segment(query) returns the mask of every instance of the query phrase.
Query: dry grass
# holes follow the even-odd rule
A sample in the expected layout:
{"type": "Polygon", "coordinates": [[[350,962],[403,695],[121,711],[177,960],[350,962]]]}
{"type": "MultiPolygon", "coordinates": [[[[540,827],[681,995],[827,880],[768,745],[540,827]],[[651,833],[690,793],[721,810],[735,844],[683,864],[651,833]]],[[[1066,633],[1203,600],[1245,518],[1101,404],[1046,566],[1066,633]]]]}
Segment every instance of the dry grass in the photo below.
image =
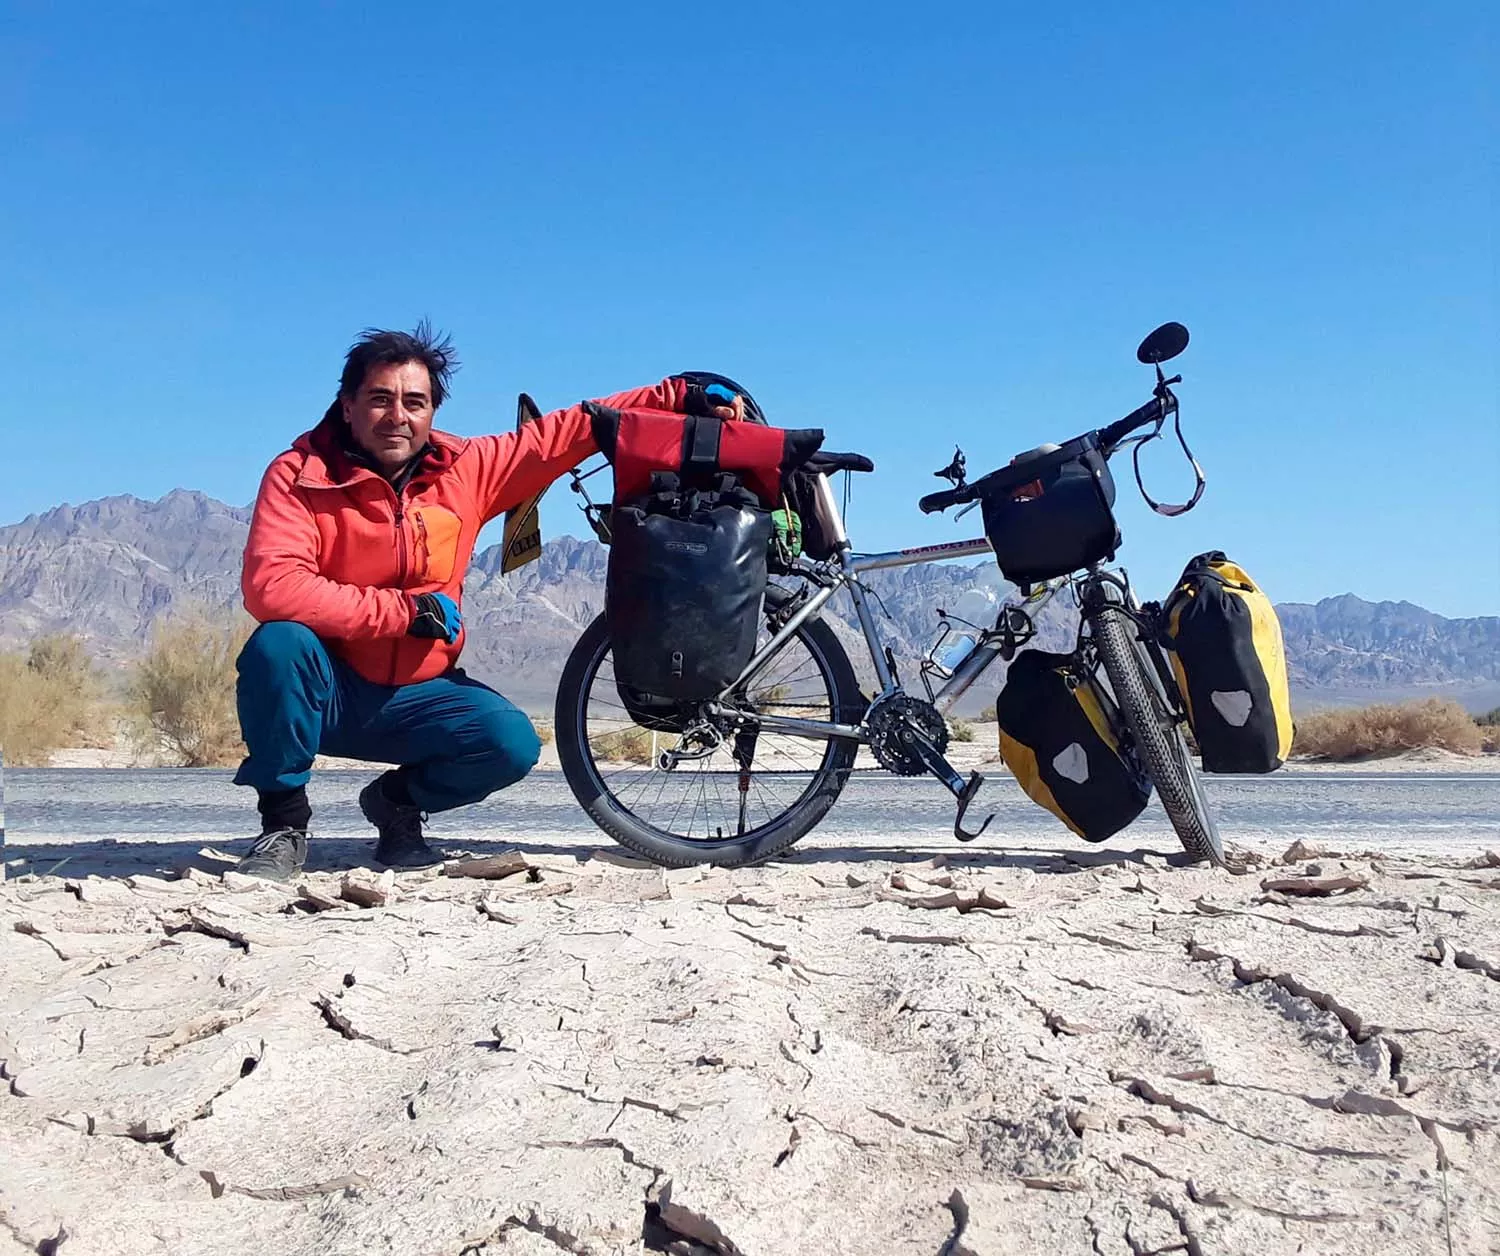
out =
{"type": "Polygon", "coordinates": [[[0,654],[0,748],[8,762],[19,765],[45,766],[56,749],[102,739],[102,683],[79,639],[62,633],[37,638],[25,653],[0,654]]]}
{"type": "Polygon", "coordinates": [[[1482,749],[1486,753],[1500,753],[1500,706],[1475,717],[1475,721],[1480,730],[1483,743],[1482,749]]]}
{"type": "MultiPolygon", "coordinates": [[[[596,760],[624,762],[646,765],[653,763],[653,739],[651,731],[637,727],[633,727],[591,738],[591,747],[596,760]]],[[[657,739],[658,749],[668,749],[676,744],[676,737],[669,734],[660,734],[657,739]]]]}
{"type": "Polygon", "coordinates": [[[135,665],[130,686],[131,708],[147,740],[154,740],[185,767],[233,766],[244,756],[235,707],[236,657],[255,625],[243,616],[195,614],[161,623],[153,632],[146,654],[135,665]]]}
{"type": "Polygon", "coordinates": [[[950,737],[953,742],[967,743],[975,741],[975,731],[972,723],[961,719],[951,719],[949,723],[950,737]]]}
{"type": "Polygon", "coordinates": [[[1347,760],[1424,748],[1438,748],[1466,755],[1480,754],[1486,740],[1483,731],[1459,704],[1449,699],[1433,698],[1399,704],[1377,704],[1360,708],[1334,709],[1317,712],[1298,721],[1292,753],[1334,760],[1347,760]]]}
{"type": "Polygon", "coordinates": [[[543,721],[533,721],[533,726],[541,744],[545,746],[553,743],[555,737],[553,728],[551,724],[543,721]]]}

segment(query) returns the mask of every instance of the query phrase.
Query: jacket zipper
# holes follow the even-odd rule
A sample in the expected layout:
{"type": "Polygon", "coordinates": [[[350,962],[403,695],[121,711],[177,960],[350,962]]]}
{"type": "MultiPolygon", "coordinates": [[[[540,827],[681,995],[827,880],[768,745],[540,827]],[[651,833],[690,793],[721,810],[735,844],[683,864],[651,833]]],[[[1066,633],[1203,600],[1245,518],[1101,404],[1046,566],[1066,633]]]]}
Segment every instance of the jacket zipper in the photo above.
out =
{"type": "MultiPolygon", "coordinates": [[[[404,592],[408,560],[406,539],[403,525],[404,519],[404,508],[401,494],[397,493],[394,520],[396,539],[398,570],[397,571],[397,587],[404,592]]],[[[389,685],[395,687],[402,638],[398,637],[393,640],[389,685]]]]}

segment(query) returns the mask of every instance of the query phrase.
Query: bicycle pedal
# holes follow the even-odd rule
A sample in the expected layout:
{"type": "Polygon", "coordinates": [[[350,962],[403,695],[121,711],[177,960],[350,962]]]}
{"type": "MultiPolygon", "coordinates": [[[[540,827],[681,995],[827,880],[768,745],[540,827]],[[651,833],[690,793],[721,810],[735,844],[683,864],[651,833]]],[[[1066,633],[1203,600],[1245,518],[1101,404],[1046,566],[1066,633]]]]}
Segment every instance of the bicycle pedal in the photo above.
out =
{"type": "Polygon", "coordinates": [[[988,815],[978,828],[972,832],[967,831],[962,827],[966,812],[985,780],[984,776],[977,771],[971,771],[970,777],[957,796],[957,812],[954,824],[954,835],[957,840],[965,842],[975,840],[984,833],[995,817],[995,812],[988,815]]]}

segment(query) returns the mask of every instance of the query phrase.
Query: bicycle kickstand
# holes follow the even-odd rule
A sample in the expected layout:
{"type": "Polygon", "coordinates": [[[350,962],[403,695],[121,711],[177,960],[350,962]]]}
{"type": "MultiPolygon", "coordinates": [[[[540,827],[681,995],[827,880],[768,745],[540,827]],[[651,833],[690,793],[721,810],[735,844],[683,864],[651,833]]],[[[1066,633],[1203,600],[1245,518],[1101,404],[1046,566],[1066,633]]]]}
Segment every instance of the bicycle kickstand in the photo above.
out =
{"type": "Polygon", "coordinates": [[[929,771],[945,785],[957,800],[957,811],[954,823],[954,835],[957,840],[965,842],[974,840],[983,834],[995,817],[994,813],[989,814],[975,831],[969,832],[963,826],[967,811],[985,780],[984,776],[977,771],[971,771],[968,780],[964,780],[930,741],[920,732],[913,730],[912,743],[929,771]]]}

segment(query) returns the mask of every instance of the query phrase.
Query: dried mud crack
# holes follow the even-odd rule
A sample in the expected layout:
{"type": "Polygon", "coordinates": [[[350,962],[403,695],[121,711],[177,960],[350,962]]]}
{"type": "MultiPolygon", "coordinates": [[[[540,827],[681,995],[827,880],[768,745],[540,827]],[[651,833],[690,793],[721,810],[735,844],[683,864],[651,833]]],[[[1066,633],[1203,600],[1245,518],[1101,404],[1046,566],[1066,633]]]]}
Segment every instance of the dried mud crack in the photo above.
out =
{"type": "Polygon", "coordinates": [[[969,1256],[1037,1250],[1102,1256],[1241,1251],[1479,1253],[1500,1226],[1500,894],[1466,881],[1458,864],[1311,856],[1304,850],[1260,881],[1100,852],[1074,861],[868,860],[675,873],[555,856],[496,864],[504,878],[403,874],[349,898],[338,874],[311,874],[294,890],[217,877],[41,878],[0,889],[0,1131],[0,1250],[143,1256],[264,1251],[758,1255],[788,1252],[969,1256]]]}

